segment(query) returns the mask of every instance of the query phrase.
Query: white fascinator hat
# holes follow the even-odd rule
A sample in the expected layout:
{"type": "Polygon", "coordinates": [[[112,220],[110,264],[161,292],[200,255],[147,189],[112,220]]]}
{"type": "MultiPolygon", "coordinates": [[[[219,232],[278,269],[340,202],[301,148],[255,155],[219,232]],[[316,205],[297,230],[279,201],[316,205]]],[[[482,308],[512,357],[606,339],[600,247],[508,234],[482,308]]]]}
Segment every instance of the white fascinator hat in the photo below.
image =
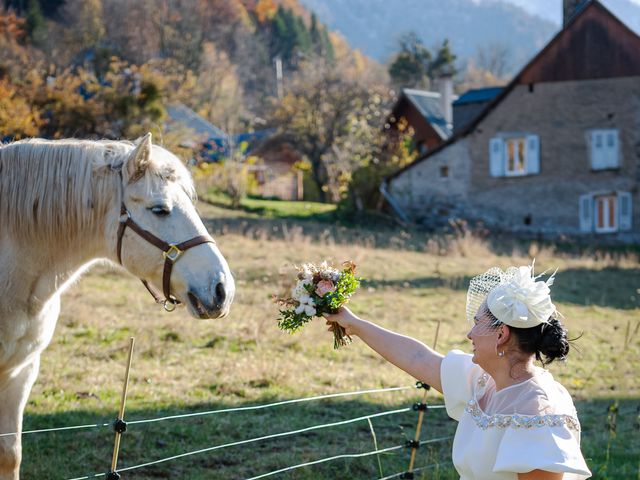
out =
{"type": "Polygon", "coordinates": [[[529,266],[511,267],[504,271],[499,268],[494,267],[482,274],[472,278],[467,294],[467,319],[473,325],[475,316],[479,308],[485,300],[490,312],[501,322],[507,325],[518,328],[531,328],[547,322],[556,312],[556,308],[550,298],[550,287],[554,281],[555,272],[545,281],[539,279],[543,274],[534,276],[534,264],[529,266]]]}

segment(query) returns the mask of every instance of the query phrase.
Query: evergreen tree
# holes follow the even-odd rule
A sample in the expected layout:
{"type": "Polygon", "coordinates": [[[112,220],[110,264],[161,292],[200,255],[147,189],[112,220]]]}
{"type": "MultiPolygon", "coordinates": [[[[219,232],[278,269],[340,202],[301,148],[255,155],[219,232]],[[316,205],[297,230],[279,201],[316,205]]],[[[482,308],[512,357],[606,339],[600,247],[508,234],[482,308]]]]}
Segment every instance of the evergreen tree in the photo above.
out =
{"type": "Polygon", "coordinates": [[[318,22],[316,14],[312,11],[309,33],[309,38],[310,36],[312,50],[315,55],[320,56],[329,61],[334,61],[334,52],[332,44],[331,44],[327,30],[320,25],[318,22]]]}
{"type": "Polygon", "coordinates": [[[425,47],[415,32],[411,32],[400,39],[400,50],[389,67],[389,73],[394,83],[401,87],[428,87],[430,66],[432,58],[430,51],[425,47]]]}
{"type": "Polygon", "coordinates": [[[329,62],[333,62],[335,59],[335,52],[328,33],[326,29],[323,27],[321,37],[321,48],[322,54],[329,62]]]}
{"type": "Polygon", "coordinates": [[[313,13],[312,11],[309,33],[311,41],[314,46],[321,44],[321,34],[318,25],[317,17],[314,11],[313,13]]]}
{"type": "Polygon", "coordinates": [[[455,65],[456,55],[451,51],[448,39],[445,39],[442,45],[438,51],[435,59],[431,64],[429,70],[429,76],[433,79],[445,75],[451,76],[455,75],[457,71],[455,65]]]}
{"type": "Polygon", "coordinates": [[[42,45],[46,37],[46,29],[45,20],[40,4],[37,0],[28,0],[27,3],[25,28],[30,39],[34,45],[42,45]]]}
{"type": "Polygon", "coordinates": [[[310,34],[306,27],[306,26],[302,17],[294,16],[295,45],[297,50],[302,53],[308,53],[311,49],[311,43],[312,45],[310,34]]]}
{"type": "Polygon", "coordinates": [[[293,67],[297,64],[297,60],[298,53],[306,53],[310,51],[311,47],[311,38],[302,18],[295,15],[292,10],[279,6],[272,22],[271,49],[271,57],[280,56],[285,65],[289,67],[293,67]]]}

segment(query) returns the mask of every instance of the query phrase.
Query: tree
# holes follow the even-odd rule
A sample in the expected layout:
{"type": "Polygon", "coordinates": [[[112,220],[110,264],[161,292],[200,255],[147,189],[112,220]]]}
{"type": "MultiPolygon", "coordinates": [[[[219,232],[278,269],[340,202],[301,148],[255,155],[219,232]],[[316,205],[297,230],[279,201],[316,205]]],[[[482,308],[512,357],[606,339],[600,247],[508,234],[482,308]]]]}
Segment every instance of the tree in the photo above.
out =
{"type": "Polygon", "coordinates": [[[311,20],[309,30],[309,35],[313,52],[317,56],[323,57],[330,62],[334,60],[334,54],[332,45],[327,31],[318,21],[314,11],[311,16],[311,20]]]}
{"type": "Polygon", "coordinates": [[[379,150],[376,143],[380,140],[385,108],[381,100],[385,91],[384,87],[367,82],[366,76],[358,77],[349,75],[351,65],[343,64],[333,65],[320,60],[310,64],[306,64],[294,80],[283,100],[276,108],[272,121],[277,127],[282,138],[292,144],[308,163],[311,178],[319,190],[321,201],[337,201],[345,194],[353,172],[363,165],[375,162],[374,158],[379,150]]]}
{"type": "Polygon", "coordinates": [[[453,76],[456,74],[455,61],[457,57],[451,51],[448,39],[445,39],[438,51],[435,58],[431,63],[429,67],[429,75],[432,80],[441,76],[453,76]]]}
{"type": "Polygon", "coordinates": [[[105,39],[106,31],[103,21],[103,9],[102,0],[67,0],[61,10],[61,15],[64,19],[69,33],[66,47],[70,47],[77,51],[85,49],[94,49],[105,39]]]}
{"type": "Polygon", "coordinates": [[[389,67],[389,73],[393,82],[400,87],[421,87],[426,88],[429,84],[429,74],[432,57],[431,53],[423,44],[415,32],[410,32],[399,39],[400,52],[394,58],[389,67]]]}
{"type": "Polygon", "coordinates": [[[497,78],[503,78],[509,69],[511,52],[509,46],[498,42],[495,42],[479,48],[476,55],[477,63],[477,67],[481,69],[489,72],[497,78]]]}
{"type": "Polygon", "coordinates": [[[20,95],[17,88],[5,80],[0,79],[0,131],[3,137],[18,139],[25,137],[37,136],[39,132],[39,128],[41,124],[41,119],[39,113],[29,104],[28,99],[20,95]]]}
{"type": "Polygon", "coordinates": [[[471,61],[467,66],[461,81],[457,85],[457,89],[460,91],[466,91],[470,89],[485,88],[483,87],[504,85],[509,82],[507,78],[498,78],[487,70],[479,68],[471,61]]]}
{"type": "Polygon", "coordinates": [[[46,28],[45,19],[38,1],[36,0],[27,0],[26,23],[25,25],[28,36],[34,45],[41,45],[44,41],[46,37],[46,28]]]}
{"type": "Polygon", "coordinates": [[[136,64],[141,64],[158,57],[161,50],[161,33],[158,28],[163,14],[163,9],[158,7],[158,0],[137,0],[133,3],[129,0],[103,0],[104,21],[110,42],[118,53],[119,57],[136,64]]]}
{"type": "Polygon", "coordinates": [[[159,39],[160,57],[176,59],[186,67],[190,69],[197,70],[199,63],[204,33],[203,35],[204,26],[201,20],[202,16],[202,5],[192,0],[165,0],[158,2],[157,12],[154,18],[154,28],[158,31],[159,39]]]}
{"type": "Polygon", "coordinates": [[[37,49],[25,42],[27,35],[25,27],[25,19],[17,16],[15,12],[11,11],[7,11],[0,7],[0,78],[7,77],[10,79],[18,79],[26,76],[28,71],[42,60],[42,55],[37,49]]]}
{"type": "Polygon", "coordinates": [[[255,7],[254,12],[259,23],[262,24],[266,23],[267,21],[271,21],[276,14],[278,8],[273,0],[259,0],[255,7]]]}
{"type": "Polygon", "coordinates": [[[287,67],[296,67],[300,56],[310,51],[311,43],[311,39],[308,31],[301,17],[295,15],[292,10],[279,6],[275,16],[273,18],[271,33],[271,59],[279,56],[287,67]]]}
{"type": "Polygon", "coordinates": [[[203,46],[197,81],[192,91],[188,94],[189,99],[188,103],[200,114],[215,125],[220,127],[228,132],[237,132],[243,111],[243,94],[242,87],[236,74],[235,66],[231,63],[226,53],[217,49],[216,45],[211,42],[206,42],[203,46]]]}

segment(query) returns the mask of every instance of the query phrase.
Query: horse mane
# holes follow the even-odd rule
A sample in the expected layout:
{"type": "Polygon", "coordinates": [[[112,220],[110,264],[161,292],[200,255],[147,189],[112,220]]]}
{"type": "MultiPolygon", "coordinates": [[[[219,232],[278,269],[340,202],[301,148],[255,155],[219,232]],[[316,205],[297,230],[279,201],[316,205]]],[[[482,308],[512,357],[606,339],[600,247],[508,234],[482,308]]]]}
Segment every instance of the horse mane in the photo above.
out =
{"type": "MultiPolygon", "coordinates": [[[[51,241],[74,238],[79,232],[95,228],[98,222],[103,220],[115,197],[121,195],[121,169],[126,168],[125,162],[135,146],[129,141],[48,140],[31,139],[0,145],[0,223],[3,229],[16,239],[24,241],[51,241]]],[[[149,189],[159,178],[165,181],[176,181],[193,200],[195,196],[193,184],[187,170],[175,156],[160,147],[154,146],[150,164],[145,173],[146,182],[149,189]]]]}

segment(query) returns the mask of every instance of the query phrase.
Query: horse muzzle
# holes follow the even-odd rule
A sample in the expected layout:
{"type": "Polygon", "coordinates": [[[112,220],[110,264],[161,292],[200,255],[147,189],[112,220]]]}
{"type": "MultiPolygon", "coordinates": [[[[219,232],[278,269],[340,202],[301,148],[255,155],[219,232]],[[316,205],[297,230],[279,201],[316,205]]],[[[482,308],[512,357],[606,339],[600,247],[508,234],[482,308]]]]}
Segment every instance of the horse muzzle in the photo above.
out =
{"type": "Polygon", "coordinates": [[[199,293],[194,289],[190,289],[187,294],[189,307],[194,316],[201,319],[207,319],[222,318],[228,315],[234,293],[234,289],[233,285],[229,286],[222,282],[218,282],[215,287],[212,294],[208,294],[204,295],[199,293]]]}

